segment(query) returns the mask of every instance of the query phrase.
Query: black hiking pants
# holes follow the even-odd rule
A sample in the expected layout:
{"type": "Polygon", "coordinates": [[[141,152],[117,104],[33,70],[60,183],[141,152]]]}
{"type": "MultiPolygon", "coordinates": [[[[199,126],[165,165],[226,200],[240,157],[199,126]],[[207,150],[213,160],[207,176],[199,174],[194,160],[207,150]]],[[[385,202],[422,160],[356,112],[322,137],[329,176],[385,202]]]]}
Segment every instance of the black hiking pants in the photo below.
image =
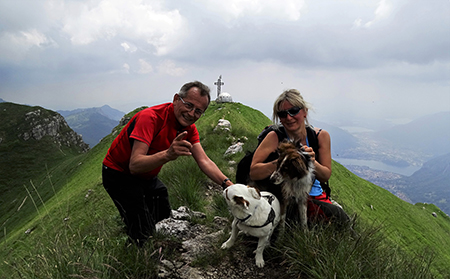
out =
{"type": "Polygon", "coordinates": [[[110,196],[118,210],[127,228],[127,234],[137,245],[142,246],[145,242],[154,232],[156,223],[166,218],[170,217],[171,209],[168,197],[168,192],[166,186],[156,177],[150,180],[146,180],[135,176],[123,173],[107,167],[103,165],[102,172],[103,185],[107,192],[110,196]]]}

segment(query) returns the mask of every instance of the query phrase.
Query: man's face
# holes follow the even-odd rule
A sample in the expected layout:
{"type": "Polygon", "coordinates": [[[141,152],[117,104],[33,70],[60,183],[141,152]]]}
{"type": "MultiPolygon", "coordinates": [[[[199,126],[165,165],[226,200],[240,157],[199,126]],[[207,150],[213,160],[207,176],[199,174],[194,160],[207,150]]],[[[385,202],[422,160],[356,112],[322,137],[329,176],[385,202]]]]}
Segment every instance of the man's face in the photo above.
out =
{"type": "Polygon", "coordinates": [[[174,105],[174,113],[176,118],[180,124],[184,127],[188,126],[196,122],[201,115],[199,112],[203,112],[207,109],[208,105],[208,96],[200,96],[200,89],[196,87],[193,87],[188,90],[186,97],[181,98],[177,93],[174,97],[173,103],[174,105]]]}

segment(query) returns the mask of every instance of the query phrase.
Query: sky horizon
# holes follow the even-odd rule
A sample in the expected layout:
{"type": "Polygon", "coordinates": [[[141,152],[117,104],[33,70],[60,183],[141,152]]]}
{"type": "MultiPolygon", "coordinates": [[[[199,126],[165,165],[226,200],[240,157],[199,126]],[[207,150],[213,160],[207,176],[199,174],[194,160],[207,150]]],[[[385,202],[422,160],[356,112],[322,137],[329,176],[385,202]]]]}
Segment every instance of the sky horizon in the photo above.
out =
{"type": "Polygon", "coordinates": [[[232,0],[228,1],[192,0],[183,2],[172,0],[74,0],[16,1],[0,0],[0,98],[10,102],[40,106],[54,110],[68,110],[108,105],[126,113],[140,106],[149,106],[173,100],[173,96],[185,82],[199,80],[210,87],[212,99],[216,97],[215,82],[221,74],[224,84],[221,91],[231,93],[233,100],[259,110],[270,118],[273,102],[284,89],[297,88],[313,107],[311,116],[321,121],[351,122],[355,119],[382,119],[399,124],[442,111],[450,111],[450,1],[438,0],[425,1],[389,0],[358,1],[354,0],[332,1],[291,0],[283,1],[232,0]]]}

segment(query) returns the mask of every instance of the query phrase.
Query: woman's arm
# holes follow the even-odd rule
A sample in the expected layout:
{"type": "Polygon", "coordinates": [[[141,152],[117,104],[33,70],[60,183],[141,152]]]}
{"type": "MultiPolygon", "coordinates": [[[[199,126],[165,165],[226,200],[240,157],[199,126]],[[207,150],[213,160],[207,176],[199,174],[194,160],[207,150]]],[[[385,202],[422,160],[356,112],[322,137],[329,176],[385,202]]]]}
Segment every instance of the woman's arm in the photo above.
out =
{"type": "Polygon", "coordinates": [[[250,178],[253,180],[260,180],[264,179],[268,177],[276,170],[276,166],[277,160],[271,162],[265,163],[264,162],[271,153],[276,151],[278,146],[278,137],[275,131],[270,131],[255,151],[250,169],[250,178]]]}

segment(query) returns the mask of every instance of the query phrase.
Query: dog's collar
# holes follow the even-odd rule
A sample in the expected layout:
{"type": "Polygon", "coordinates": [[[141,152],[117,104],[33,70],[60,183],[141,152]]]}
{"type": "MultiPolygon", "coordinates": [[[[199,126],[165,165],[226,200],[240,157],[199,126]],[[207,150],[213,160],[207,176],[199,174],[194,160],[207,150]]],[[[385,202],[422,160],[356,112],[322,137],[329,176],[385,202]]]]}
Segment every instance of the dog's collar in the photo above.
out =
{"type": "Polygon", "coordinates": [[[244,222],[249,219],[252,215],[253,214],[249,214],[248,216],[243,219],[235,218],[240,222],[244,222]]]}
{"type": "Polygon", "coordinates": [[[273,202],[275,198],[274,195],[265,195],[267,196],[263,196],[261,197],[266,198],[269,204],[272,205],[272,201],[273,202]]]}
{"type": "MultiPolygon", "coordinates": [[[[242,219],[236,218],[238,221],[243,222],[244,222],[250,218],[253,214],[249,214],[248,216],[242,219]]],[[[254,210],[255,212],[258,207],[257,205],[254,210]]]]}
{"type": "Polygon", "coordinates": [[[266,226],[271,223],[273,223],[273,222],[275,218],[275,212],[273,208],[271,208],[271,210],[269,214],[268,218],[264,224],[259,226],[250,226],[248,227],[257,228],[261,228],[266,226]]]}
{"type": "MultiPolygon", "coordinates": [[[[259,226],[249,226],[247,227],[257,228],[261,228],[266,226],[270,223],[274,223],[273,222],[275,218],[275,212],[273,208],[271,208],[271,210],[268,216],[268,218],[264,224],[259,226]]],[[[263,198],[265,198],[269,201],[270,206],[275,198],[273,195],[265,195],[267,196],[263,196],[263,198]]],[[[249,214],[248,216],[243,219],[235,218],[240,222],[244,222],[249,219],[252,215],[253,214],[249,214]]],[[[255,207],[255,211],[256,209],[258,207],[255,207]]]]}

